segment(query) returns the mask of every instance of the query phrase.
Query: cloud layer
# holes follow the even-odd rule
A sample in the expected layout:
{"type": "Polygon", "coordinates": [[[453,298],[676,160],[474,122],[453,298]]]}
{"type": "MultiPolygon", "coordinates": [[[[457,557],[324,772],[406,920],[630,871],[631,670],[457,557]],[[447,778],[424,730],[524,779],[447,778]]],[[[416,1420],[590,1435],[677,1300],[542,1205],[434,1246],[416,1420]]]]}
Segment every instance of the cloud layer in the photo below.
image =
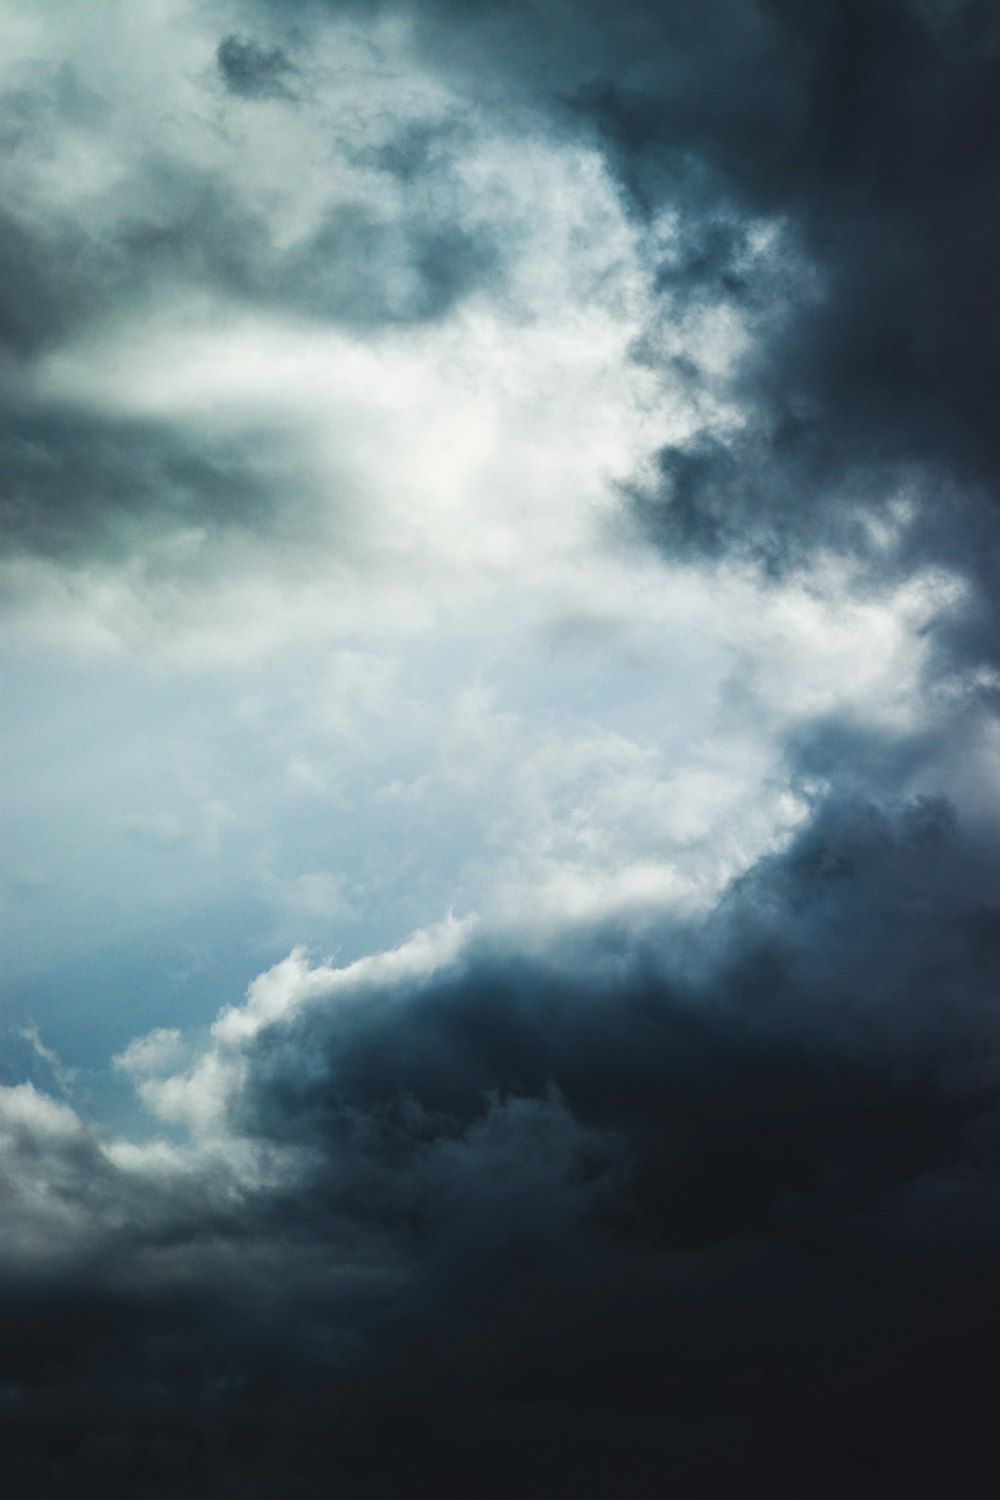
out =
{"type": "Polygon", "coordinates": [[[158,1033],[122,1056],[154,1114],[190,1128],[188,1146],[101,1144],[72,1111],[23,1084],[3,1091],[5,1178],[16,1231],[6,1245],[5,1426],[23,1492],[56,1494],[63,1483],[149,1485],[152,1493],[268,1493],[284,1468],[305,1495],[342,1470],[353,1493],[387,1493],[412,1478],[458,1494],[475,1471],[487,1493],[571,1493],[579,1484],[653,1494],[669,1481],[692,1494],[735,1493],[748,1467],[783,1494],[796,1482],[819,1494],[958,1476],[971,1494],[990,1447],[989,1372],[997,1311],[989,1286],[998,1243],[995,988],[1000,877],[995,858],[938,803],[916,803],[891,817],[868,806],[832,802],[790,846],[738,881],[709,919],[623,936],[615,925],[575,930],[541,952],[513,953],[504,935],[446,928],[340,972],[289,959],[256,983],[185,1066],[176,1034],[158,1033]],[[39,1426],[53,1424],[53,1443],[35,1447],[39,1426]]]}
{"type": "Polygon", "coordinates": [[[992,1495],[1000,1234],[997,999],[1000,958],[997,677],[997,19],[980,0],[701,0],[271,3],[267,0],[36,8],[0,3],[0,124],[7,162],[0,239],[0,495],[12,740],[4,839],[11,936],[0,1093],[0,1415],[8,1489],[16,1496],[467,1496],[992,1495]]]}

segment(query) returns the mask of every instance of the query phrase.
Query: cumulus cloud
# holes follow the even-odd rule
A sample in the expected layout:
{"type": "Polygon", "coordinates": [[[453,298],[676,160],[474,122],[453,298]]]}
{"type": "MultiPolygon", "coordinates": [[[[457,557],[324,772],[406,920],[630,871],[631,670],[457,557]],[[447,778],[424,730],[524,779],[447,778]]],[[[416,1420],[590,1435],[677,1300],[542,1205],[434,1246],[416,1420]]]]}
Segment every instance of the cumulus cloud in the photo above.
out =
{"type": "Polygon", "coordinates": [[[3,1091],[6,1164],[16,1234],[4,1250],[9,1326],[28,1328],[42,1306],[60,1322],[6,1348],[6,1423],[17,1471],[45,1494],[72,1461],[95,1483],[132,1483],[148,1472],[160,1486],[252,1485],[261,1452],[310,1492],[328,1467],[356,1476],[359,1493],[387,1493],[409,1475],[459,1494],[475,1464],[488,1463],[487,1492],[501,1494],[527,1466],[529,1493],[567,1492],[597,1472],[650,1495],[668,1479],[695,1494],[735,1493],[749,1463],[772,1484],[833,1494],[845,1482],[868,1494],[887,1464],[902,1483],[954,1469],[973,1492],[991,1428],[978,1398],[959,1403],[949,1360],[987,1361],[997,1312],[986,1290],[1000,1230],[995,1191],[999,870],[992,852],[940,802],[887,810],[836,801],[823,806],[789,848],[737,881],[710,917],[654,927],[625,941],[613,925],[581,927],[528,956],[505,933],[448,928],[345,970],[312,967],[299,954],[255,982],[244,1005],[226,1010],[191,1066],[170,1076],[178,1036],[160,1030],[122,1057],[159,1117],[186,1122],[187,1146],[104,1146],[68,1108],[24,1085],[3,1091]],[[41,1412],[55,1415],[56,1449],[32,1451],[41,1412]],[[262,1402],[278,1401],[265,1438],[244,1441],[262,1402]],[[383,1421],[394,1445],[371,1444],[383,1421]],[[96,1380],[98,1404],[78,1405],[96,1380]]]}
{"type": "MultiPolygon", "coordinates": [[[[561,7],[548,4],[402,6],[431,64],[466,82],[487,65],[495,89],[542,114],[557,133],[592,131],[605,147],[638,217],[653,229],[650,247],[663,300],[640,346],[642,357],[669,369],[697,394],[709,419],[693,437],[661,448],[655,477],[635,487],[635,513],[648,533],[671,553],[745,555],[773,571],[800,565],[819,547],[867,555],[877,574],[931,558],[969,574],[992,622],[996,450],[995,273],[998,225],[991,186],[997,29],[988,7],[975,3],[925,5],[909,0],[745,4],[716,0],[707,5],[576,6],[570,26],[561,7]],[[734,356],[723,362],[675,332],[701,315],[740,329],[734,356]]],[[[991,655],[996,635],[972,610],[961,650],[991,655]]],[[[362,5],[360,11],[385,15],[396,6],[362,5]]]]}

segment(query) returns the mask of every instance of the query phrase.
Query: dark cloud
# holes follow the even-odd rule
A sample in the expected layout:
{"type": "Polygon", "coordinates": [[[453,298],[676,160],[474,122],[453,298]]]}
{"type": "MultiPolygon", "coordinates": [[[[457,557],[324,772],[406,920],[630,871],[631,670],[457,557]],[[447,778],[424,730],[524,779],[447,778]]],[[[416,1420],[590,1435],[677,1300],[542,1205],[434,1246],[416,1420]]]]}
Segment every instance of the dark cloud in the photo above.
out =
{"type": "Polygon", "coordinates": [[[102,417],[93,413],[45,404],[0,419],[0,523],[5,551],[46,557],[72,564],[140,557],[151,542],[192,526],[210,537],[227,532],[262,532],[291,538],[303,530],[315,492],[315,481],[282,434],[257,432],[224,438],[166,421],[102,417]]]}
{"type": "Polygon", "coordinates": [[[700,307],[731,306],[746,320],[751,344],[725,378],[686,355],[682,372],[690,389],[732,402],[739,420],[725,430],[710,429],[661,455],[660,479],[629,498],[646,535],[673,555],[750,558],[775,573],[802,565],[821,547],[851,553],[879,575],[930,564],[954,568],[972,579],[988,617],[985,628],[966,631],[953,649],[991,657],[1000,636],[991,603],[996,593],[998,442],[1000,206],[993,173],[1000,142],[1000,29],[994,7],[980,0],[783,0],[563,5],[541,0],[465,5],[429,2],[408,7],[356,5],[353,12],[403,8],[413,17],[428,58],[490,99],[540,110],[552,129],[599,143],[643,222],[666,210],[679,215],[675,241],[659,268],[663,315],[668,324],[700,307]],[[902,495],[910,502],[910,519],[887,544],[882,524],[902,495]],[[765,222],[777,235],[766,252],[747,256],[748,242],[765,222]]]}
{"type": "Polygon", "coordinates": [[[777,250],[740,279],[715,231],[716,255],[692,254],[665,282],[666,296],[728,300],[746,311],[753,340],[728,391],[742,414],[737,434],[710,435],[661,455],[662,484],[639,503],[652,532],[669,550],[753,555],[771,568],[798,564],[817,546],[837,546],[881,568],[931,562],[970,574],[988,597],[993,590],[1000,452],[992,409],[1000,378],[996,321],[1000,213],[991,175],[997,144],[996,80],[1000,57],[995,15],[979,4],[924,8],[904,0],[867,5],[836,3],[761,6],[743,26],[724,27],[717,6],[704,8],[704,27],[694,22],[695,48],[709,35],[726,38],[711,63],[695,50],[685,77],[683,43],[660,87],[641,75],[612,76],[583,90],[581,106],[606,138],[637,201],[650,210],[677,198],[693,219],[690,239],[696,253],[724,215],[775,218],[783,227],[777,250]],[[903,533],[902,555],[873,543],[864,528],[903,494],[914,504],[915,518],[903,533]]]}
{"type": "Polygon", "coordinates": [[[56,233],[43,242],[13,216],[4,215],[0,247],[0,340],[7,359],[28,355],[51,344],[73,322],[83,317],[87,299],[86,279],[78,277],[74,253],[80,246],[71,237],[56,233]]]}
{"type": "Polygon", "coordinates": [[[316,477],[277,422],[220,435],[197,421],[123,417],[78,404],[32,398],[29,362],[66,338],[147,299],[153,289],[183,291],[208,286],[243,303],[360,330],[438,320],[487,275],[495,260],[489,245],[459,226],[427,220],[393,223],[359,204],[332,210],[305,241],[278,255],[261,223],[240,220],[210,192],[168,222],[131,224],[111,245],[78,244],[65,258],[50,242],[15,225],[0,251],[0,336],[7,339],[0,351],[0,515],[4,549],[76,562],[140,553],[152,538],[182,526],[297,535],[316,492],[316,477]]]}
{"type": "Polygon", "coordinates": [[[221,40],[216,51],[216,59],[220,74],[228,90],[236,95],[250,99],[278,99],[295,97],[290,82],[296,70],[287,53],[280,47],[264,47],[252,39],[230,34],[221,40]]]}
{"type": "Polygon", "coordinates": [[[33,222],[23,214],[6,220],[0,275],[0,329],[10,354],[24,358],[127,311],[140,313],[171,294],[207,290],[233,304],[338,324],[360,331],[425,322],[441,317],[496,269],[499,253],[488,237],[463,226],[458,215],[446,216],[419,201],[385,212],[362,201],[332,204],[309,232],[288,245],[276,243],[275,227],[213,175],[163,159],[143,162],[143,183],[133,202],[121,204],[111,230],[89,231],[79,223],[33,222]]]}
{"type": "MultiPolygon", "coordinates": [[[[479,937],[443,969],[308,1000],[237,1046],[219,1139],[194,1161],[109,1155],[95,1133],[31,1089],[3,1095],[0,1405],[7,1485],[15,1495],[282,1495],[685,1496],[993,1495],[998,1334],[1000,865],[988,839],[939,799],[891,800],[961,737],[954,723],[916,736],[813,721],[793,745],[796,777],[837,786],[784,851],[759,861],[702,921],[567,932],[542,952],[479,937]],[[254,1184],[233,1165],[247,1148],[266,1169],[254,1184]]],[[[726,305],[745,319],[751,342],[725,377],[687,353],[670,371],[692,393],[730,401],[737,417],[659,455],[657,479],[629,497],[646,535],[674,555],[751,559],[778,574],[828,547],[852,553],[880,577],[931,565],[959,570],[977,586],[939,651],[951,667],[995,652],[997,425],[997,19],[986,4],[874,0],[604,6],[428,2],[415,13],[426,54],[489,102],[532,108],[548,127],[602,147],[642,224],[676,211],[676,235],[655,255],[662,324],[726,305]]],[[[176,288],[206,288],[239,304],[366,330],[435,318],[497,273],[497,248],[412,192],[399,214],[342,204],[291,246],[219,180],[184,163],[145,162],[144,190],[108,231],[11,207],[0,250],[0,321],[7,357],[0,455],[12,546],[62,559],[120,554],[157,527],[287,525],[288,491],[260,450],[161,422],[100,418],[32,397],[24,372],[71,334],[176,288]]],[[[287,52],[231,34],[216,55],[225,86],[245,99],[287,97],[293,76],[287,52]]],[[[100,112],[65,82],[11,109],[16,149],[37,150],[53,111],[100,112]]],[[[441,166],[433,133],[415,130],[383,150],[380,166],[407,189],[441,166]]],[[[636,357],[660,360],[655,326],[636,357]]]]}
{"type": "Polygon", "coordinates": [[[563,937],[541,958],[480,940],[443,971],[305,1003],[242,1044],[246,1073],[229,1096],[230,1128],[288,1163],[265,1189],[238,1189],[205,1169],[187,1188],[125,1189],[81,1133],[23,1133],[16,1183],[41,1151],[50,1187],[41,1215],[66,1201],[95,1226],[87,1247],[5,1274],[3,1366],[7,1451],[27,1494],[57,1494],[71,1471],[81,1489],[144,1484],[148,1494],[267,1494],[284,1474],[293,1493],[391,1494],[406,1484],[440,1493],[529,1494],[747,1494],[794,1495],[884,1494],[886,1484],[929,1495],[948,1480],[972,1496],[989,1494],[1000,1306],[993,1273],[999,1244],[996,982],[1000,973],[1000,866],[944,803],[925,801],[890,812],[856,801],[823,805],[785,854],[768,857],[737,883],[706,922],[629,936],[612,927],[563,937]]]}

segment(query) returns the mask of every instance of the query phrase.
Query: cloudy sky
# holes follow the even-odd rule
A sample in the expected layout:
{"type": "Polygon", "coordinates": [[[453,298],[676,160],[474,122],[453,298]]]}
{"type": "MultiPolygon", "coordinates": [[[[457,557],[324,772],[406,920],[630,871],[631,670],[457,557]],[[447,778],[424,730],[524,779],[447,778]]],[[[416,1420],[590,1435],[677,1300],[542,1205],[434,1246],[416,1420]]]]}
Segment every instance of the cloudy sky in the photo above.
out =
{"type": "Polygon", "coordinates": [[[4,601],[3,1006],[0,1016],[0,1431],[13,1498],[112,1497],[689,1497],[996,1496],[993,1431],[1000,1388],[1000,178],[1000,13],[982,0],[0,0],[0,587],[4,601]]]}

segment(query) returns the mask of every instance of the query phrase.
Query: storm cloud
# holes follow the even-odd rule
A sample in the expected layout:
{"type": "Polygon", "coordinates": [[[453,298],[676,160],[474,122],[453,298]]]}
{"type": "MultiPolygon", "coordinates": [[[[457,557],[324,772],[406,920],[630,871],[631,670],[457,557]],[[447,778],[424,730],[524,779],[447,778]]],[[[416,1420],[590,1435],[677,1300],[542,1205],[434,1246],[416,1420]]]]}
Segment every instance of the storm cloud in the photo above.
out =
{"type": "Polygon", "coordinates": [[[21,1496],[480,1496],[993,1495],[1000,1239],[997,480],[1000,22],[981,0],[629,0],[620,6],[517,0],[114,6],[90,19],[0,2],[0,127],[9,168],[0,211],[0,486],[13,742],[3,827],[11,935],[0,1091],[0,1418],[7,1489],[21,1496]]]}
{"type": "MultiPolygon", "coordinates": [[[[743,556],[773,572],[803,566],[817,550],[834,548],[866,561],[878,577],[932,559],[969,577],[988,612],[995,597],[998,351],[996,270],[1000,230],[992,184],[997,147],[996,83],[1000,43],[992,8],[972,0],[933,5],[913,0],[815,0],[747,5],[715,1],[704,5],[561,6],[546,4],[414,7],[406,11],[431,60],[462,79],[488,67],[492,87],[543,113],[554,131],[584,133],[604,150],[639,220],[662,231],[650,245],[667,328],[695,307],[732,312],[746,332],[723,373],[650,330],[640,353],[728,410],[689,440],[662,448],[654,476],[629,492],[641,528],[671,555],[743,556]]],[[[993,626],[965,639],[968,651],[992,658],[993,626]]]]}
{"type": "Polygon", "coordinates": [[[25,1238],[9,1240],[4,1322],[7,1444],[25,1493],[59,1493],[61,1484],[150,1486],[153,1493],[268,1493],[284,1474],[307,1495],[331,1473],[353,1494],[382,1494],[413,1478],[459,1494],[474,1473],[486,1492],[656,1491],[669,1482],[692,1494],[741,1493],[748,1466],[774,1492],[875,1493],[890,1480],[926,1493],[956,1473],[968,1493],[988,1493],[992,1351],[998,1311],[990,1285],[998,1244],[995,984],[1000,953],[1000,873],[994,856],[939,803],[882,812],[870,805],[830,803],[790,847],[733,884],[710,919],[623,936],[611,928],[574,931],[548,951],[519,955],[501,935],[439,934],[339,973],[290,960],[256,983],[245,1006],[221,1014],[209,1045],[179,1073],[166,1037],[124,1055],[157,1113],[190,1125],[198,1146],[127,1151],[98,1140],[74,1115],[24,1085],[3,1091],[6,1178],[25,1238]]]}

